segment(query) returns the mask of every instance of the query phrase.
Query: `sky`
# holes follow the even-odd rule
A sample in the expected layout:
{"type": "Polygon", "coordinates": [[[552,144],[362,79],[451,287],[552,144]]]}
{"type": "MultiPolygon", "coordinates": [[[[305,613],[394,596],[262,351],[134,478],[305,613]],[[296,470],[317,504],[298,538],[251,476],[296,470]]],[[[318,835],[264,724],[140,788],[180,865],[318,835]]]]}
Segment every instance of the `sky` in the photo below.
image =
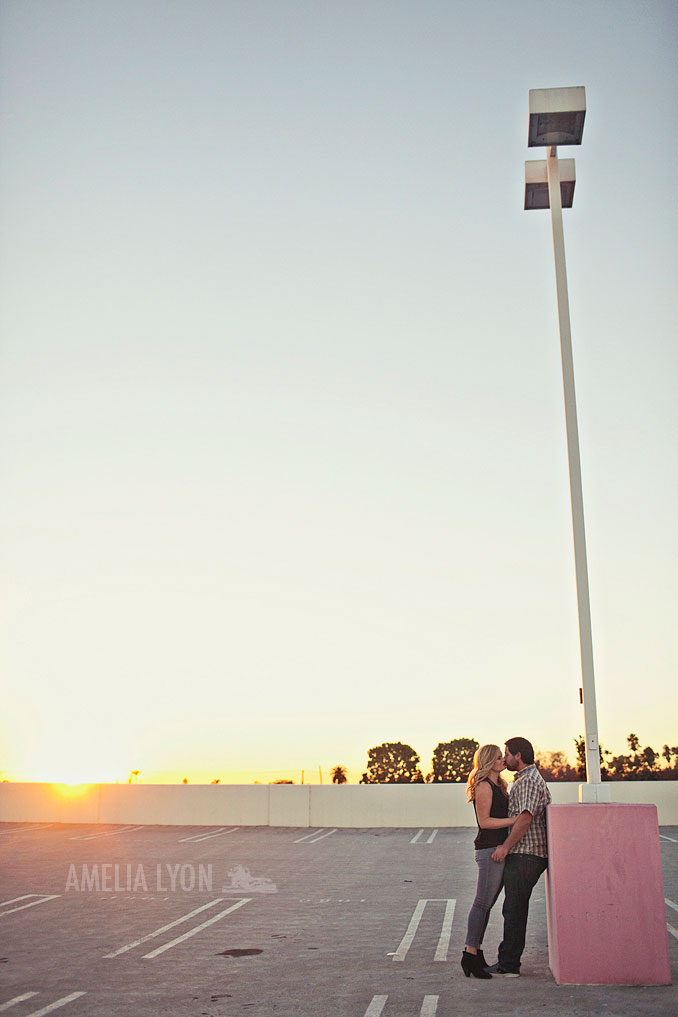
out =
{"type": "Polygon", "coordinates": [[[461,736],[497,743],[520,733],[544,750],[565,749],[584,730],[567,458],[550,219],[547,212],[523,211],[524,161],[544,154],[526,146],[529,89],[585,85],[587,109],[582,147],[558,150],[576,161],[575,202],[564,216],[588,551],[599,732],[603,746],[621,753],[631,730],[656,749],[678,742],[676,268],[677,205],[675,196],[678,9],[673,1],[416,0],[2,0],[0,7],[0,414],[3,709],[0,714],[0,777],[11,780],[125,781],[133,768],[143,782],[319,780],[340,764],[358,781],[372,745],[399,740],[414,746],[427,773],[436,744],[461,736]]]}

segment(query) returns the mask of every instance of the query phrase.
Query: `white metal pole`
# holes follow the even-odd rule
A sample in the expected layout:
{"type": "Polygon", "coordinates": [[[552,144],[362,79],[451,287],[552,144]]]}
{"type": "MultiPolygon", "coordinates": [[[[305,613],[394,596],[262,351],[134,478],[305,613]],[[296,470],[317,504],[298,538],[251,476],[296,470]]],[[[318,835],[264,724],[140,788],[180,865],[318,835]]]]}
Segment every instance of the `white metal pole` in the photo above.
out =
{"type": "Polygon", "coordinates": [[[579,444],[567,281],[559,169],[556,146],[551,146],[547,153],[547,174],[553,238],[566,424],[578,608],[584,714],[587,784],[599,784],[601,780],[590,605],[579,444]]]}

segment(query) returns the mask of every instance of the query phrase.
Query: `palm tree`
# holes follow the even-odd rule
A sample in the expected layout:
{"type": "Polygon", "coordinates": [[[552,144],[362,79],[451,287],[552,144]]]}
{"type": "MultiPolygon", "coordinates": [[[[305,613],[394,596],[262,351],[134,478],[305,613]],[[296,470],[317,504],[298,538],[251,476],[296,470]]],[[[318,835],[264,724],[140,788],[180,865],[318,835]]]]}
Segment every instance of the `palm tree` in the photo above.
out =
{"type": "Polygon", "coordinates": [[[345,766],[337,765],[331,769],[330,773],[332,778],[332,783],[337,784],[343,784],[347,782],[347,771],[345,766]]]}
{"type": "Polygon", "coordinates": [[[138,777],[140,773],[140,770],[131,770],[130,775],[128,779],[128,783],[132,783],[134,777],[134,782],[138,782],[138,777]]]}

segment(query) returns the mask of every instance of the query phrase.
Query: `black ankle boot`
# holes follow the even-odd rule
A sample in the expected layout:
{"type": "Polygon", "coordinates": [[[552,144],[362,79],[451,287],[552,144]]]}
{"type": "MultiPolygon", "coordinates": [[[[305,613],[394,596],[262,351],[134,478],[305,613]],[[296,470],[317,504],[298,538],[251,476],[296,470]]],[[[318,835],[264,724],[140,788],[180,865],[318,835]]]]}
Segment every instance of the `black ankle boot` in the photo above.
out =
{"type": "Polygon", "coordinates": [[[461,960],[461,966],[466,978],[472,975],[476,978],[483,979],[490,979],[492,976],[485,968],[480,954],[477,955],[471,954],[464,950],[461,960]]]}
{"type": "Polygon", "coordinates": [[[478,947],[477,955],[481,962],[484,967],[488,969],[489,965],[484,956],[482,949],[478,947]]]}

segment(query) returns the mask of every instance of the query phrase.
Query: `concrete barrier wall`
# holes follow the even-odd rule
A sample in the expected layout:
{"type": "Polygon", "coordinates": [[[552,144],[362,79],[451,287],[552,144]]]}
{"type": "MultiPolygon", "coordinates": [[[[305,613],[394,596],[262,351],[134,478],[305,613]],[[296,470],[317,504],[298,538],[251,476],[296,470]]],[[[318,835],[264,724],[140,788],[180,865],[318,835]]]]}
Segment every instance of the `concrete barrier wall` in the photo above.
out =
{"type": "Polygon", "coordinates": [[[310,786],[310,825],[322,827],[459,827],[476,825],[473,806],[467,803],[464,785],[436,784],[421,785],[417,784],[393,785],[310,786]]]}
{"type": "Polygon", "coordinates": [[[230,824],[242,826],[269,825],[269,790],[267,786],[191,785],[102,785],[99,823],[118,824],[177,825],[217,825],[230,824]]]}
{"type": "MultiPolygon", "coordinates": [[[[475,827],[474,808],[465,801],[465,785],[436,784],[422,785],[150,785],[109,784],[76,786],[32,783],[0,783],[0,822],[50,822],[88,824],[209,825],[372,828],[377,827],[475,827]]],[[[628,804],[656,804],[660,825],[678,825],[678,782],[610,782],[612,801],[628,804]]],[[[578,785],[574,783],[549,784],[554,804],[565,804],[578,802],[578,785]]]]}
{"type": "Polygon", "coordinates": [[[82,785],[75,787],[38,783],[1,783],[0,788],[0,822],[27,822],[96,823],[100,822],[99,813],[100,785],[82,785]]]}

